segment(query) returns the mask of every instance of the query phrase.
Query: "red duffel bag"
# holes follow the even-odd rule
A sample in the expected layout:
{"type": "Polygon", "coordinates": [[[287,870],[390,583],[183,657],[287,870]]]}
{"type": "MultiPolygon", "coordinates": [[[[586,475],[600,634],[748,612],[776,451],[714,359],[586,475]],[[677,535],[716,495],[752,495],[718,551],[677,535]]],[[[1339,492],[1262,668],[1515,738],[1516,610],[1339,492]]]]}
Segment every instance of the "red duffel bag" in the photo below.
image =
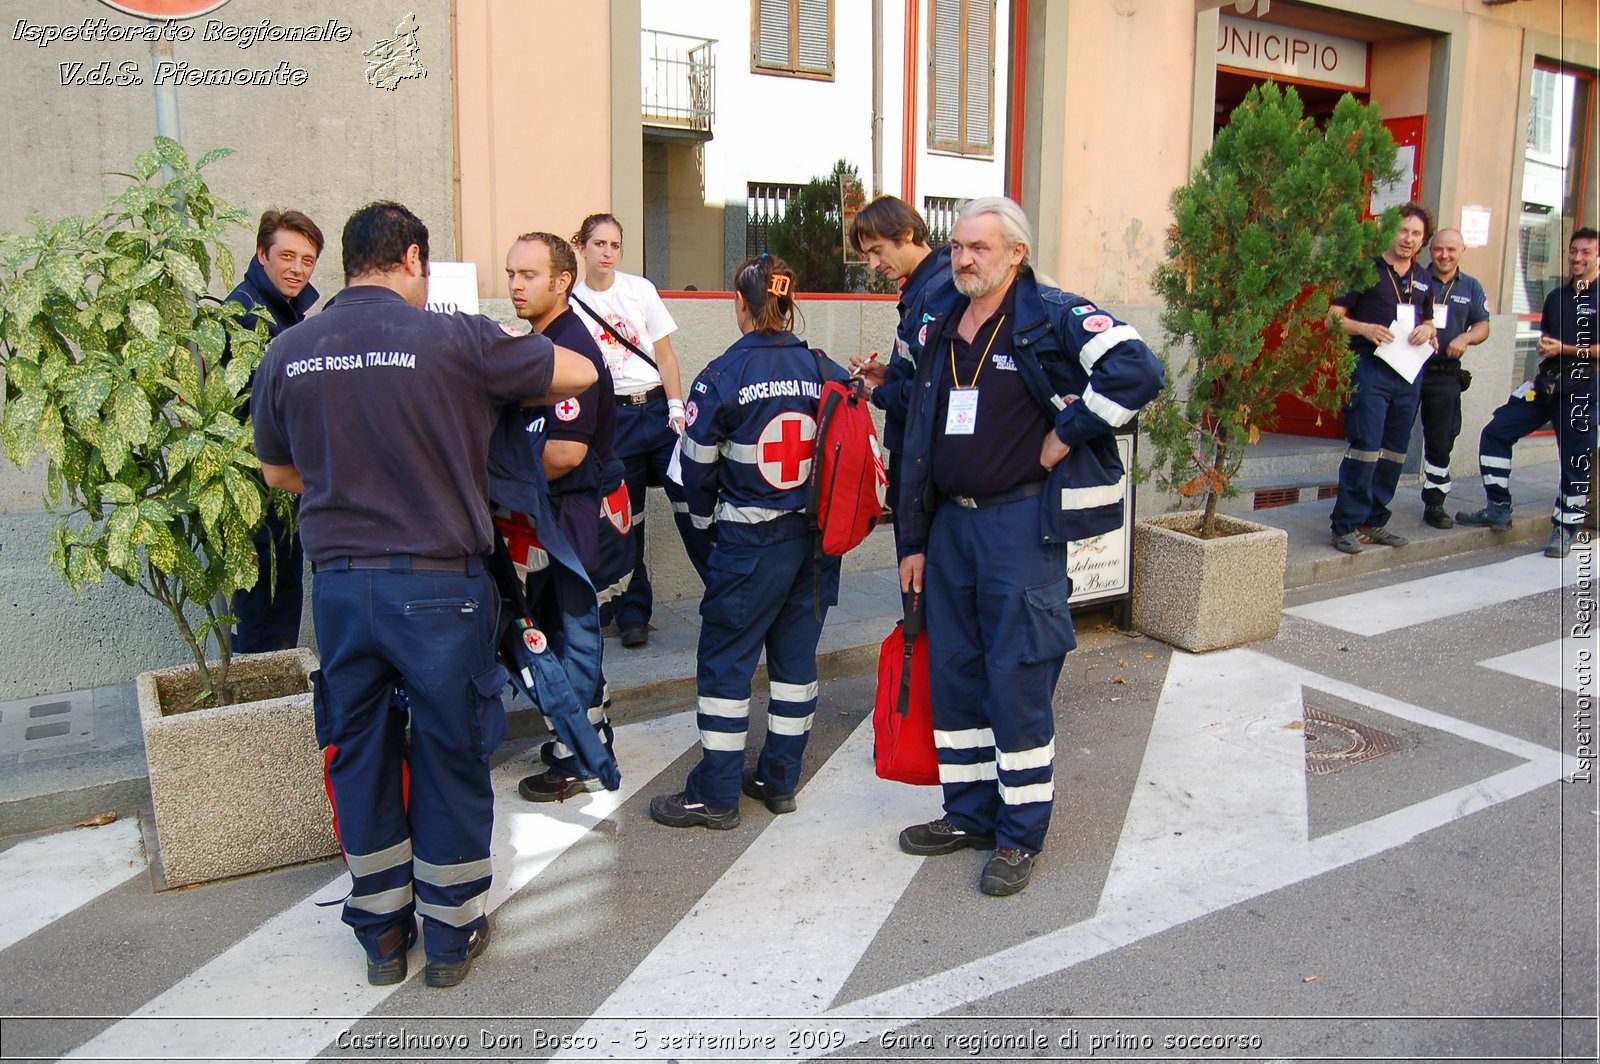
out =
{"type": "Polygon", "coordinates": [[[876,773],[879,777],[915,785],[934,786],[940,784],[930,705],[927,639],[921,628],[920,608],[908,607],[906,622],[898,623],[881,646],[873,723],[876,773]],[[904,640],[908,626],[913,636],[909,648],[904,640]]]}

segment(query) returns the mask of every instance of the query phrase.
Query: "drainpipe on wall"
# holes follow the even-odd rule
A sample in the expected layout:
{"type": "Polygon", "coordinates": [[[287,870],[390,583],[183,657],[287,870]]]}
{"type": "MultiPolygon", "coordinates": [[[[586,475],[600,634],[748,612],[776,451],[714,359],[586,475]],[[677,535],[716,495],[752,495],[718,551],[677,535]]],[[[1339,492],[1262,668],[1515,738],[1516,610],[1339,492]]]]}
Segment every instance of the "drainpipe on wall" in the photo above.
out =
{"type": "Polygon", "coordinates": [[[872,148],[872,163],[871,186],[873,198],[882,193],[882,172],[883,156],[882,137],[883,115],[883,75],[882,52],[883,41],[882,22],[883,13],[882,0],[872,0],[872,128],[871,132],[872,148]]]}
{"type": "Polygon", "coordinates": [[[918,43],[920,24],[920,0],[905,0],[904,79],[903,99],[904,109],[902,128],[902,183],[901,198],[916,208],[915,190],[916,184],[918,97],[918,43]]]}
{"type": "MultiPolygon", "coordinates": [[[[162,32],[150,45],[151,78],[154,88],[154,99],[156,130],[157,135],[169,138],[180,143],[182,139],[176,86],[168,80],[156,77],[161,62],[174,60],[173,42],[162,32]]],[[[170,181],[174,175],[169,167],[163,166],[162,171],[164,181],[170,181]]]]}

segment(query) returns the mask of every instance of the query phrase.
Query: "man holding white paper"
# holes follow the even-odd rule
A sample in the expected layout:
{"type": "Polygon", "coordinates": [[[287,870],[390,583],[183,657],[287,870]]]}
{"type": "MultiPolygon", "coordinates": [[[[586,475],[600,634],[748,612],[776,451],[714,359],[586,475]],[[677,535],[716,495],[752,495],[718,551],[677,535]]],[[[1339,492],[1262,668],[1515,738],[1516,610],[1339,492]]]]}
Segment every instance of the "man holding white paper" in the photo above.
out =
{"type": "Polygon", "coordinates": [[[1432,235],[1432,215],[1419,204],[1409,203],[1400,208],[1400,225],[1391,247],[1373,261],[1379,275],[1375,284],[1362,291],[1349,292],[1333,300],[1328,320],[1343,330],[1358,356],[1344,412],[1348,450],[1340,466],[1339,490],[1331,518],[1333,547],[1344,553],[1357,554],[1368,544],[1402,547],[1408,538],[1388,528],[1389,504],[1395,494],[1421,395],[1420,370],[1431,355],[1435,334],[1431,277],[1415,258],[1432,235]]]}

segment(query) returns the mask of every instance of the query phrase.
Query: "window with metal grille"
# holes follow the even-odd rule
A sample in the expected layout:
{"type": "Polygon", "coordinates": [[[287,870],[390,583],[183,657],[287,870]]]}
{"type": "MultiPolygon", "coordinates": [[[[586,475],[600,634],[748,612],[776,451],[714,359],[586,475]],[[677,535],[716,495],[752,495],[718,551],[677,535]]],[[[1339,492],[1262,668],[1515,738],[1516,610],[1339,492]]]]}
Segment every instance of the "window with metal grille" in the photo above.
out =
{"type": "Polygon", "coordinates": [[[967,200],[961,198],[949,197],[924,196],[923,215],[929,230],[929,242],[931,246],[937,246],[948,242],[957,216],[961,207],[967,200]]]}
{"type": "Polygon", "coordinates": [[[751,182],[747,184],[746,239],[746,257],[755,257],[768,250],[768,232],[771,225],[782,217],[789,201],[799,194],[804,186],[799,184],[751,182]]]}
{"type": "Polygon", "coordinates": [[[994,26],[995,0],[930,0],[929,91],[928,135],[930,149],[965,154],[992,156],[994,143],[993,101],[994,93],[995,39],[994,26]]]}
{"type": "Polygon", "coordinates": [[[832,79],[834,74],[833,49],[833,0],[752,0],[751,72],[806,77],[832,79]]]}

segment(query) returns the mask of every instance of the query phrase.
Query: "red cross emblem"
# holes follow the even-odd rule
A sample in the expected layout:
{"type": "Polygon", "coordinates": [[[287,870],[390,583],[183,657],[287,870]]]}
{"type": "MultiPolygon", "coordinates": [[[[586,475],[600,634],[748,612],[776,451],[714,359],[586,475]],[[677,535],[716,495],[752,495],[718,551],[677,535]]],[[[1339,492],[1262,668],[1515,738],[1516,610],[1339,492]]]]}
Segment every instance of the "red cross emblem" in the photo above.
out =
{"type": "Polygon", "coordinates": [[[763,429],[757,443],[757,467],[763,478],[775,488],[786,489],[797,487],[809,478],[815,446],[816,424],[810,416],[797,412],[788,412],[774,417],[763,429]]]}
{"type": "Polygon", "coordinates": [[[523,630],[523,639],[526,646],[532,653],[541,654],[545,651],[548,645],[545,635],[539,630],[531,626],[523,630]]]}
{"type": "Polygon", "coordinates": [[[581,406],[576,398],[569,398],[555,405],[554,410],[558,419],[564,421],[571,421],[578,417],[581,411],[581,406]]]}

